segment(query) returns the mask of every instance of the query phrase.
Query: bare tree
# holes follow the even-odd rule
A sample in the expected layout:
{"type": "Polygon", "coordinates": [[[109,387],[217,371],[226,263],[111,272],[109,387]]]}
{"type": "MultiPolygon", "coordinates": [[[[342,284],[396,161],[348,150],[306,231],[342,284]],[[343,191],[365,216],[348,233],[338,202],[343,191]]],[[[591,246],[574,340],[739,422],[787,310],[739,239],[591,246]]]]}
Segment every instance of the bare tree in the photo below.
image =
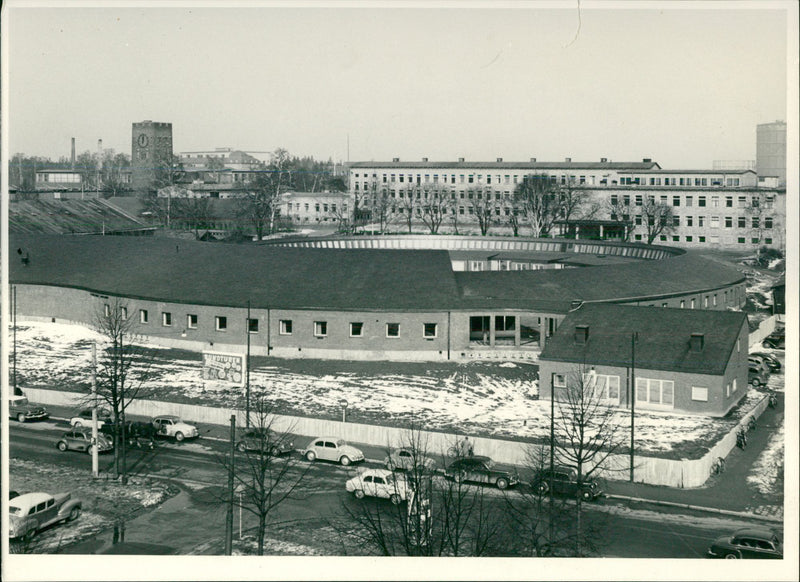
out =
{"type": "Polygon", "coordinates": [[[271,234],[275,231],[276,219],[280,211],[281,196],[292,187],[293,179],[290,154],[287,150],[279,148],[272,152],[269,165],[262,169],[251,182],[247,192],[238,199],[238,215],[250,224],[259,240],[266,234],[271,234]]]}
{"type": "Polygon", "coordinates": [[[631,214],[631,206],[622,204],[618,198],[614,197],[601,202],[598,211],[600,211],[612,221],[617,223],[623,227],[624,237],[625,242],[629,240],[633,227],[633,222],[631,214]]]}
{"type": "Polygon", "coordinates": [[[448,213],[448,210],[452,209],[454,204],[454,194],[444,186],[440,189],[436,186],[429,195],[431,196],[426,196],[421,207],[421,219],[431,234],[437,234],[448,213]]]}
{"type": "Polygon", "coordinates": [[[97,311],[94,320],[94,328],[103,338],[103,343],[99,346],[97,362],[97,397],[108,405],[113,417],[114,439],[114,458],[115,472],[124,485],[127,481],[126,450],[126,410],[133,401],[147,397],[151,391],[147,384],[150,377],[150,366],[153,359],[152,352],[140,344],[136,343],[137,338],[135,321],[128,317],[128,305],[119,298],[112,298],[97,311]]]}
{"type": "Polygon", "coordinates": [[[422,206],[421,198],[422,194],[422,187],[418,184],[409,184],[406,188],[398,191],[399,200],[398,207],[409,232],[407,233],[411,234],[415,213],[421,214],[420,210],[422,206]]]}
{"type": "Polygon", "coordinates": [[[515,206],[521,214],[521,218],[530,229],[533,237],[549,236],[555,222],[562,216],[559,185],[546,174],[530,174],[523,177],[515,190],[514,195],[515,206]]]}
{"type": "Polygon", "coordinates": [[[310,465],[300,464],[295,455],[279,456],[282,450],[290,448],[291,428],[283,431],[276,430],[274,408],[264,392],[257,392],[251,398],[250,418],[252,429],[242,436],[239,449],[242,454],[237,456],[232,467],[230,457],[219,457],[218,462],[228,471],[233,471],[235,485],[240,494],[235,497],[235,505],[255,516],[258,521],[256,533],[258,556],[264,555],[264,547],[270,515],[284,500],[301,495],[303,481],[310,465]]]}
{"type": "Polygon", "coordinates": [[[178,220],[191,230],[194,231],[195,238],[200,239],[200,230],[210,228],[211,222],[211,199],[205,196],[196,196],[191,194],[185,189],[179,191],[177,196],[172,200],[172,214],[173,220],[178,220]]]}
{"type": "Polygon", "coordinates": [[[494,222],[493,214],[495,210],[496,206],[492,199],[492,190],[479,185],[468,190],[469,194],[472,199],[472,204],[481,235],[485,236],[494,222]]]}
{"type": "Polygon", "coordinates": [[[369,215],[369,222],[373,224],[377,224],[379,233],[383,234],[386,230],[393,220],[394,216],[395,205],[394,200],[390,197],[388,189],[384,186],[379,185],[375,178],[369,184],[369,190],[365,191],[362,196],[364,208],[368,209],[369,215]]]}
{"type": "Polygon", "coordinates": [[[666,203],[656,201],[654,196],[649,195],[644,198],[641,208],[642,216],[642,223],[646,230],[647,244],[652,244],[656,237],[663,234],[666,235],[674,230],[673,219],[673,207],[666,203]]]}

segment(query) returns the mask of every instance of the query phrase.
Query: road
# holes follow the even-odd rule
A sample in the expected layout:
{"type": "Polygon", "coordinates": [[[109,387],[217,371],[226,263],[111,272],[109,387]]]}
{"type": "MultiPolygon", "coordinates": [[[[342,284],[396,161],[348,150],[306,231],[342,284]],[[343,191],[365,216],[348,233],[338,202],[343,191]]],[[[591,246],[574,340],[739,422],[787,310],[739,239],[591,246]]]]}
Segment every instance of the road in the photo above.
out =
{"type": "MultiPolygon", "coordinates": [[[[131,473],[173,479],[184,484],[185,492],[157,509],[129,524],[126,540],[165,544],[185,553],[195,552],[205,544],[207,553],[220,553],[225,512],[220,498],[226,475],[219,458],[225,454],[226,443],[207,438],[192,442],[177,443],[162,441],[153,452],[129,451],[129,466],[131,473]],[[197,528],[197,523],[203,523],[205,527],[197,528]]],[[[601,554],[608,557],[643,558],[702,558],[711,541],[720,534],[749,524],[741,519],[673,511],[646,505],[630,508],[608,499],[601,499],[596,503],[585,505],[587,525],[601,525],[605,534],[601,554]]],[[[322,462],[308,463],[296,457],[279,462],[294,462],[293,474],[305,473],[303,491],[279,507],[272,517],[276,522],[293,521],[312,530],[328,520],[342,519],[344,505],[352,507],[359,503],[344,491],[344,481],[358,470],[322,462]]],[[[67,423],[46,421],[22,425],[10,423],[10,456],[47,463],[66,464],[91,472],[91,456],[76,452],[59,452],[54,444],[67,423]]],[[[487,492],[499,511],[503,511],[503,493],[491,488],[487,492]]],[[[111,473],[114,456],[102,455],[100,464],[101,472],[111,473]]],[[[77,551],[91,553],[103,538],[102,534],[94,542],[77,546],[77,551]]],[[[254,525],[253,519],[245,513],[242,517],[244,530],[254,525]]],[[[519,495],[514,490],[508,495],[519,495]]]]}

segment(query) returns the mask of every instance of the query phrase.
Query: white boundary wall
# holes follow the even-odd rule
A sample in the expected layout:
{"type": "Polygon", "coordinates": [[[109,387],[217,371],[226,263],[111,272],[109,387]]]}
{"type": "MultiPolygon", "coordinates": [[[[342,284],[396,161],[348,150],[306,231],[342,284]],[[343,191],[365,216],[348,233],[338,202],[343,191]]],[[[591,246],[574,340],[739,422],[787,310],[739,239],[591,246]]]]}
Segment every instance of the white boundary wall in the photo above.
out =
{"type": "Polygon", "coordinates": [[[761,342],[775,330],[778,317],[777,315],[773,315],[762,321],[759,325],[758,329],[749,334],[748,340],[750,348],[761,348],[761,342]]]}
{"type": "MultiPolygon", "coordinates": [[[[702,458],[693,460],[674,460],[636,455],[634,461],[635,482],[683,488],[700,487],[709,479],[712,463],[718,457],[726,457],[736,444],[736,430],[741,426],[746,426],[751,416],[758,418],[769,404],[766,395],[749,413],[702,458]]],[[[293,416],[275,415],[272,427],[279,432],[289,432],[311,438],[325,435],[336,436],[352,442],[382,447],[398,447],[408,442],[408,429],[293,416]]],[[[190,422],[228,426],[231,414],[236,414],[238,426],[244,426],[244,412],[238,410],[177,403],[143,400],[135,400],[126,411],[134,415],[153,416],[172,413],[190,422]]],[[[501,464],[526,465],[527,443],[480,437],[469,437],[477,454],[486,455],[501,464]]],[[[61,406],[82,407],[89,396],[76,393],[27,388],[24,392],[32,402],[61,406]]],[[[431,454],[443,454],[464,436],[428,431],[420,431],[420,437],[431,454]]],[[[629,475],[629,455],[614,455],[608,459],[608,467],[601,475],[611,480],[627,480],[629,475]]]]}

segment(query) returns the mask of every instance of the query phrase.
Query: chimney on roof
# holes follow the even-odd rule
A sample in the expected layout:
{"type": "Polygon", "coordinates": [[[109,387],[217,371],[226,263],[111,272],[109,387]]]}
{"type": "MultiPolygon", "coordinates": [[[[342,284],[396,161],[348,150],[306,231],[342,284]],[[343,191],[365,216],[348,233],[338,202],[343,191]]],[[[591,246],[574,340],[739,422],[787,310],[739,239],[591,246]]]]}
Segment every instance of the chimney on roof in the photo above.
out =
{"type": "Polygon", "coordinates": [[[502,157],[498,157],[496,160],[498,163],[503,162],[503,158],[502,157]]]}
{"type": "Polygon", "coordinates": [[[606,157],[602,157],[600,160],[601,163],[607,163],[607,161],[608,161],[606,157]]]}
{"type": "Polygon", "coordinates": [[[652,159],[650,158],[643,158],[643,163],[651,163],[652,161],[652,159]]]}
{"type": "Polygon", "coordinates": [[[75,139],[73,136],[71,139],[71,169],[74,169],[76,160],[76,150],[75,139]]]}
{"type": "Polygon", "coordinates": [[[704,334],[700,333],[692,333],[690,337],[690,351],[697,352],[702,352],[704,345],[704,334]]]}
{"type": "Polygon", "coordinates": [[[565,158],[565,162],[570,163],[572,162],[572,159],[570,157],[566,157],[568,158],[565,158]]]}
{"type": "Polygon", "coordinates": [[[395,162],[399,162],[400,160],[400,158],[398,157],[396,157],[391,161],[395,162]]]}
{"type": "Polygon", "coordinates": [[[461,157],[459,159],[458,157],[458,162],[461,163],[463,163],[465,160],[465,158],[461,157]]]}
{"type": "Polygon", "coordinates": [[[530,160],[531,163],[536,163],[537,159],[536,157],[531,157],[530,160]]]}
{"type": "Polygon", "coordinates": [[[588,343],[589,331],[589,325],[575,325],[574,339],[575,343],[579,345],[585,345],[588,343]]]}
{"type": "Polygon", "coordinates": [[[428,157],[423,157],[422,160],[422,162],[428,162],[428,157]]]}

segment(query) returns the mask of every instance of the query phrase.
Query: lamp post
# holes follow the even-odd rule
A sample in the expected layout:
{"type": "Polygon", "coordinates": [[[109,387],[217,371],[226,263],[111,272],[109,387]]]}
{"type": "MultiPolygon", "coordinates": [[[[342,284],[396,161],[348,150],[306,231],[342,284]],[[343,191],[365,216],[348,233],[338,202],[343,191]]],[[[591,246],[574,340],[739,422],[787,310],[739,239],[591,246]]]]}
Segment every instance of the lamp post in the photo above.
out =
{"type": "Polygon", "coordinates": [[[246,360],[245,365],[246,387],[246,428],[250,429],[250,348],[251,344],[250,337],[250,301],[248,298],[247,305],[247,316],[245,328],[246,334],[246,360]]]}
{"type": "MultiPolygon", "coordinates": [[[[550,479],[552,479],[554,474],[554,424],[555,380],[556,373],[551,373],[551,395],[550,418],[550,479]]],[[[552,487],[549,487],[549,514],[548,518],[549,536],[549,540],[551,547],[554,541],[554,500],[552,487]]]]}
{"type": "Polygon", "coordinates": [[[342,422],[345,423],[346,421],[346,414],[347,408],[349,404],[347,400],[342,398],[339,402],[340,406],[342,406],[342,422]]]}
{"type": "Polygon", "coordinates": [[[12,316],[13,336],[13,395],[19,395],[17,384],[17,359],[16,350],[17,346],[16,337],[17,326],[16,322],[17,304],[17,288],[16,285],[12,287],[11,299],[13,304],[12,316]]]}
{"type": "Polygon", "coordinates": [[[630,482],[634,482],[634,453],[635,407],[636,394],[635,377],[635,347],[638,336],[638,332],[631,332],[631,360],[630,383],[630,394],[631,398],[630,402],[631,414],[630,424],[631,428],[630,439],[630,482]]]}

